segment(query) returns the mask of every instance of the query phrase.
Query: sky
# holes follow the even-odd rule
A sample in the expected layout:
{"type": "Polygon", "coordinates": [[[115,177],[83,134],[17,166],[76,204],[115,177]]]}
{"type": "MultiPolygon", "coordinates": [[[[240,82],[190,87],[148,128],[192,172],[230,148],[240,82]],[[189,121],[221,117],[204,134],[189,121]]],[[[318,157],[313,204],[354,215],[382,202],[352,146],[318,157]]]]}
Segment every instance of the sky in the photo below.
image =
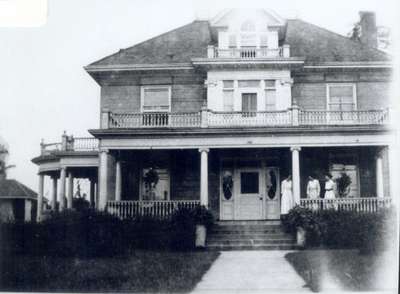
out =
{"type": "MultiPolygon", "coordinates": [[[[31,162],[32,158],[39,155],[41,138],[50,143],[60,141],[64,130],[75,136],[89,136],[88,129],[99,128],[99,106],[100,88],[92,78],[84,71],[83,67],[107,55],[193,21],[196,17],[212,16],[225,8],[270,8],[283,17],[297,17],[338,33],[345,35],[351,30],[353,24],[358,21],[358,11],[369,10],[375,11],[377,16],[377,24],[394,28],[398,24],[399,0],[345,0],[325,1],[317,0],[241,1],[229,0],[173,1],[149,0],[144,1],[128,0],[49,0],[46,23],[39,27],[1,27],[2,14],[0,10],[0,140],[7,141],[10,150],[9,163],[17,166],[9,171],[9,178],[15,178],[37,191],[38,182],[37,167],[31,162]]],[[[0,0],[0,9],[2,1],[14,0],[0,0]]]]}

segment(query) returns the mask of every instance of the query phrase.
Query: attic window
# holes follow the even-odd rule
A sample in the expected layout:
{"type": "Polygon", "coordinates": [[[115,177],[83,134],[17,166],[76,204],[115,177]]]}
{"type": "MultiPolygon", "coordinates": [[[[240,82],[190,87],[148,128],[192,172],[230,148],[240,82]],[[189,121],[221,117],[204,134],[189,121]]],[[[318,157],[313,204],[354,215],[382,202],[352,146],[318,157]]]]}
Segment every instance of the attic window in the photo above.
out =
{"type": "Polygon", "coordinates": [[[146,86],[142,88],[141,99],[141,108],[143,112],[166,112],[170,111],[171,90],[170,86],[146,86]]]}
{"type": "Polygon", "coordinates": [[[256,31],[255,25],[252,21],[248,20],[244,22],[241,27],[241,31],[246,32],[252,32],[256,31]]]}

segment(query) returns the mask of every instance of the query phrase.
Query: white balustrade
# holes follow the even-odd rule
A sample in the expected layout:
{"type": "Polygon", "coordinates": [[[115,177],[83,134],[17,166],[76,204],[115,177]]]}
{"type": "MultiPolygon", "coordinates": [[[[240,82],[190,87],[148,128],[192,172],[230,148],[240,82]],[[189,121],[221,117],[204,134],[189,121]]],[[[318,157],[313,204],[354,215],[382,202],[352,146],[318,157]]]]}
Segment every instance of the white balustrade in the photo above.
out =
{"type": "Polygon", "coordinates": [[[214,48],[214,54],[213,58],[232,58],[247,59],[266,58],[270,58],[283,57],[283,47],[276,48],[230,48],[228,49],[214,48]]]}
{"type": "Polygon", "coordinates": [[[389,197],[378,198],[376,197],[364,197],[360,198],[347,198],[325,199],[300,199],[300,206],[310,209],[315,210],[323,210],[332,209],[349,211],[364,212],[377,212],[379,209],[391,207],[392,199],[389,197]]]}
{"type": "Polygon", "coordinates": [[[165,218],[169,216],[176,210],[179,208],[183,208],[192,209],[200,205],[200,201],[196,200],[171,200],[167,201],[159,200],[139,200],[135,201],[107,201],[107,211],[113,215],[117,216],[123,219],[138,216],[150,216],[160,218],[165,218]]]}
{"type": "Polygon", "coordinates": [[[157,112],[149,112],[147,113],[110,113],[110,128],[150,128],[171,127],[175,128],[184,127],[200,127],[201,119],[199,112],[191,113],[179,113],[157,112]]]}
{"type": "Polygon", "coordinates": [[[343,111],[310,110],[301,110],[299,113],[299,121],[301,125],[376,125],[385,124],[389,122],[389,112],[386,108],[385,110],[365,110],[343,111]]]}
{"type": "Polygon", "coordinates": [[[284,110],[282,111],[270,111],[248,112],[249,113],[241,112],[209,112],[208,119],[208,125],[211,127],[239,127],[246,126],[250,127],[255,126],[284,126],[291,125],[291,116],[289,111],[284,110]]]}

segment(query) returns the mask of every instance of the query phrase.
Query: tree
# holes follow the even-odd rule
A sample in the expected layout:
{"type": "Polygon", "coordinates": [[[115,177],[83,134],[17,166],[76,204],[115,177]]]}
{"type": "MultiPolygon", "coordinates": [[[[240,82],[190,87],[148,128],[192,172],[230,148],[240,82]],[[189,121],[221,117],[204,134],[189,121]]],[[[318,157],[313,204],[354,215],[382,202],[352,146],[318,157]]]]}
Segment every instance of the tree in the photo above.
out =
{"type": "Polygon", "coordinates": [[[6,162],[7,157],[9,153],[9,152],[6,146],[4,145],[0,145],[0,179],[4,179],[6,178],[8,169],[15,167],[15,165],[7,165],[6,162]]]}
{"type": "Polygon", "coordinates": [[[352,29],[349,33],[348,35],[350,39],[354,41],[361,42],[361,27],[360,22],[358,22],[354,24],[352,29]]]}

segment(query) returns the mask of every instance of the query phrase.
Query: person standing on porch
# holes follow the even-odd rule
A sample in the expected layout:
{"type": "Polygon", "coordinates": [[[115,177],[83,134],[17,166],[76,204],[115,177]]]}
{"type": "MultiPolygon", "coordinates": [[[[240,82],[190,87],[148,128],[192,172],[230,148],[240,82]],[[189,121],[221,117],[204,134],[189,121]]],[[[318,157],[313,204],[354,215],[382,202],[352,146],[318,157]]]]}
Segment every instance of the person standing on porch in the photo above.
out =
{"type": "MultiPolygon", "coordinates": [[[[310,199],[318,199],[320,196],[320,185],[319,180],[317,180],[313,175],[312,177],[310,174],[309,179],[307,186],[307,197],[310,199]]],[[[318,203],[316,202],[311,204],[313,209],[317,209],[318,207],[318,203]]]]}
{"type": "Polygon", "coordinates": [[[327,203],[326,208],[330,209],[331,208],[336,208],[335,203],[334,205],[333,200],[331,201],[328,199],[336,199],[334,190],[335,188],[335,184],[333,180],[332,181],[332,176],[329,172],[325,177],[326,180],[325,185],[325,193],[324,198],[328,200],[328,201],[329,202],[332,202],[330,203],[331,204],[327,203]]]}
{"type": "Polygon", "coordinates": [[[294,204],[294,200],[292,190],[292,182],[291,175],[290,175],[282,181],[281,186],[281,195],[282,193],[281,202],[281,215],[283,215],[288,214],[289,210],[293,208],[294,204]]]}

